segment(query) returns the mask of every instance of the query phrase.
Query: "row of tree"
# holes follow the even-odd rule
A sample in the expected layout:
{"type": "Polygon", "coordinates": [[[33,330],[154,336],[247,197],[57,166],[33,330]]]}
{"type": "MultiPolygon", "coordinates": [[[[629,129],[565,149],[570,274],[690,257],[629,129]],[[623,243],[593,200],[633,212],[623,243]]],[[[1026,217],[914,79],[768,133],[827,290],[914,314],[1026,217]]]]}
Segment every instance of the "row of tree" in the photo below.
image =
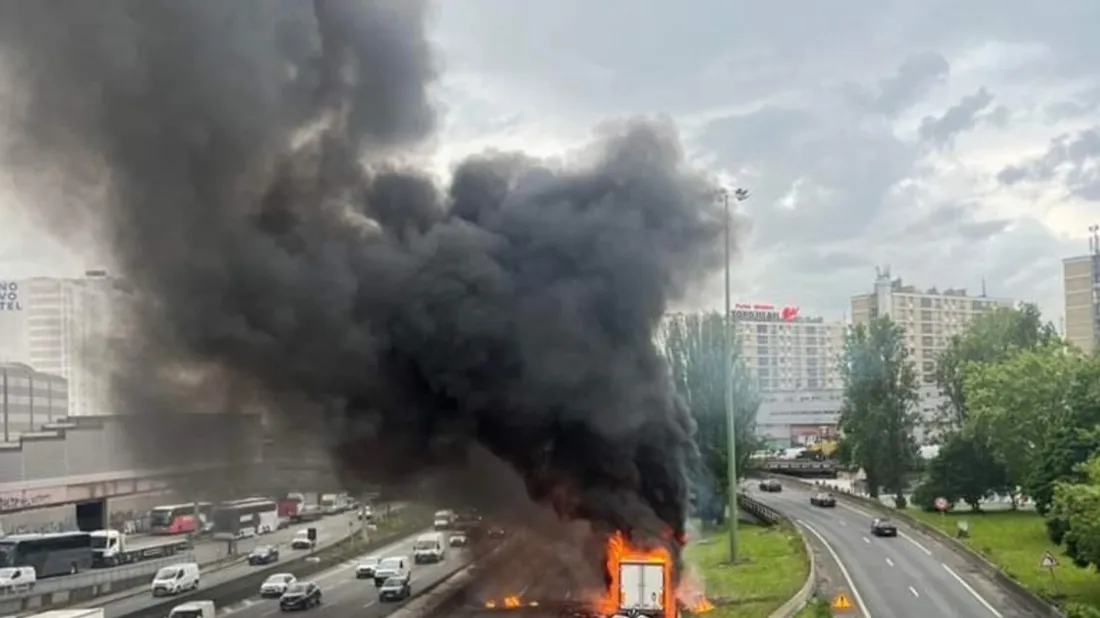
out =
{"type": "Polygon", "coordinates": [[[946,498],[951,504],[960,501],[979,511],[982,500],[995,494],[1011,496],[1014,507],[1019,496],[1028,496],[1046,519],[1051,540],[1065,544],[1067,553],[1077,564],[1100,566],[1100,355],[1086,355],[1066,343],[1033,305],[1016,308],[1001,308],[974,319],[963,333],[954,337],[937,361],[935,379],[945,401],[936,419],[920,419],[917,407],[919,379],[905,343],[905,331],[886,316],[852,327],[847,335],[841,369],[844,377],[845,401],[840,420],[841,445],[837,452],[848,464],[863,468],[872,494],[884,491],[894,495],[899,506],[905,506],[904,493],[914,472],[924,472],[912,498],[922,508],[933,510],[936,497],[946,498]],[[940,448],[935,457],[926,463],[919,460],[916,436],[919,427],[940,448]]]}
{"type": "MultiPolygon", "coordinates": [[[[728,427],[725,408],[725,324],[721,312],[694,314],[678,314],[667,317],[658,336],[658,345],[670,367],[673,381],[680,396],[688,406],[697,424],[696,438],[699,449],[699,458],[693,470],[692,484],[698,516],[713,523],[723,519],[728,497],[728,427]]],[[[733,341],[731,361],[735,426],[735,440],[738,474],[745,469],[753,452],[759,448],[760,442],[756,437],[756,420],[760,399],[753,380],[745,370],[738,345],[733,341]]]]}

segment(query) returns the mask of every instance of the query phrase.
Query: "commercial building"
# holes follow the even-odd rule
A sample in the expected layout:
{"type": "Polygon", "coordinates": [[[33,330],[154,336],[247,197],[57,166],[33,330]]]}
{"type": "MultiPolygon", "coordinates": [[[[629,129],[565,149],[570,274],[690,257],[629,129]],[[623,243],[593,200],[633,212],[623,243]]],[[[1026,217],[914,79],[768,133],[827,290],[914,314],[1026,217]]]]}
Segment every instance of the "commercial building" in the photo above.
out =
{"type": "Polygon", "coordinates": [[[14,362],[28,365],[37,371],[64,377],[68,382],[68,416],[110,414],[109,397],[109,371],[111,360],[108,338],[117,334],[116,323],[117,310],[125,293],[119,282],[102,271],[88,271],[82,278],[35,278],[0,282],[0,362],[14,362]]]}
{"type": "Polygon", "coordinates": [[[874,317],[888,315],[906,330],[907,347],[924,384],[933,384],[937,357],[947,346],[952,336],[961,333],[973,318],[1000,307],[1014,307],[1016,302],[1010,299],[988,297],[983,293],[977,296],[969,295],[966,289],[946,289],[941,291],[934,287],[922,290],[912,285],[905,285],[900,278],[893,279],[888,268],[878,268],[873,292],[851,297],[851,315],[853,324],[869,324],[874,317]]]}
{"type": "Polygon", "coordinates": [[[1100,238],[1097,226],[1091,226],[1090,231],[1090,254],[1064,259],[1063,266],[1065,305],[1065,338],[1088,353],[1100,349],[1100,238]]]}
{"type": "Polygon", "coordinates": [[[8,443],[18,440],[21,435],[35,432],[44,425],[66,417],[68,408],[68,383],[63,377],[37,371],[27,365],[16,363],[0,363],[0,418],[3,442],[8,443]]]}

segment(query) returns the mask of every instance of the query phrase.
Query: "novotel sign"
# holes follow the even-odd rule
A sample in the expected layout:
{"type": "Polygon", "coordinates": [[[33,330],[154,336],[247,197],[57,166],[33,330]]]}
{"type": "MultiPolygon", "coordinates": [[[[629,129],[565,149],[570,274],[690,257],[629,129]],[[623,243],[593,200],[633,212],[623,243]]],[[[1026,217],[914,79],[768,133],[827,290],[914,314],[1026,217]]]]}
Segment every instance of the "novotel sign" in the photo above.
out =
{"type": "Polygon", "coordinates": [[[779,321],[788,322],[795,321],[799,315],[799,307],[790,305],[780,307],[772,304],[744,303],[737,303],[731,312],[734,319],[748,321],[779,321]]]}
{"type": "Polygon", "coordinates": [[[6,282],[0,281],[0,312],[9,311],[22,311],[20,296],[19,284],[15,282],[6,282]]]}

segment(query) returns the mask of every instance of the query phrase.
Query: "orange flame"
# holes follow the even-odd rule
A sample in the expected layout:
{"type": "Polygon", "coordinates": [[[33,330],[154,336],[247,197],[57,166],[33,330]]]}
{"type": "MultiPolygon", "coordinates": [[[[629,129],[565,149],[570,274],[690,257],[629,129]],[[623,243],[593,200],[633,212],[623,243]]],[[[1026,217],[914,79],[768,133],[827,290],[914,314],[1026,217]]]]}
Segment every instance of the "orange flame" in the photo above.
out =
{"type": "Polygon", "coordinates": [[[698,614],[709,612],[716,608],[709,600],[704,597],[700,597],[687,608],[693,613],[698,614]]]}
{"type": "Polygon", "coordinates": [[[516,609],[524,606],[533,607],[539,607],[538,601],[526,601],[519,595],[507,595],[498,601],[491,599],[484,602],[484,607],[488,609],[516,609]]]}
{"type": "Polygon", "coordinates": [[[645,563],[662,565],[664,577],[664,597],[662,601],[666,618],[675,618],[677,612],[672,583],[672,562],[670,554],[666,548],[645,549],[632,545],[623,533],[617,531],[608,540],[606,548],[606,567],[610,580],[610,585],[604,596],[596,601],[597,610],[603,615],[615,615],[621,607],[621,593],[620,568],[623,563],[645,563]]]}

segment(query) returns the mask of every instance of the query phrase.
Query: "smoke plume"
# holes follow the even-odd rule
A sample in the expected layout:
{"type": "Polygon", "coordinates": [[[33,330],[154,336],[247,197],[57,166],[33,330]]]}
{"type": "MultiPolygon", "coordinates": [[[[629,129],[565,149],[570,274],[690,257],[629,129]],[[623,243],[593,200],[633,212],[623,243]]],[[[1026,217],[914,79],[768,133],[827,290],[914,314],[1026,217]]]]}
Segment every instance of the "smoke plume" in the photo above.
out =
{"type": "Polygon", "coordinates": [[[244,409],[260,409],[293,440],[320,435],[346,480],[376,481],[452,472],[460,477],[472,448],[485,448],[517,471],[532,501],[552,506],[562,517],[635,532],[683,534],[688,498],[685,470],[694,456],[692,420],[673,390],[651,337],[668,303],[714,267],[721,224],[707,180],[687,168],[675,130],[668,121],[626,121],[602,126],[596,141],[570,164],[551,164],[520,154],[486,153],[459,164],[446,188],[412,164],[434,140],[435,114],[428,90],[437,74],[426,37],[429,7],[423,0],[114,0],[77,2],[21,0],[0,3],[0,55],[18,90],[17,135],[3,162],[22,183],[27,203],[60,232],[73,233],[73,221],[94,221],[106,231],[119,273],[133,290],[117,398],[136,416],[134,445],[151,467],[172,453],[201,461],[212,439],[232,446],[256,428],[238,418],[244,409]],[[36,188],[75,179],[107,187],[102,200],[33,200],[36,188]],[[205,411],[215,424],[197,440],[182,440],[183,426],[158,420],[180,411],[205,411]]]}

